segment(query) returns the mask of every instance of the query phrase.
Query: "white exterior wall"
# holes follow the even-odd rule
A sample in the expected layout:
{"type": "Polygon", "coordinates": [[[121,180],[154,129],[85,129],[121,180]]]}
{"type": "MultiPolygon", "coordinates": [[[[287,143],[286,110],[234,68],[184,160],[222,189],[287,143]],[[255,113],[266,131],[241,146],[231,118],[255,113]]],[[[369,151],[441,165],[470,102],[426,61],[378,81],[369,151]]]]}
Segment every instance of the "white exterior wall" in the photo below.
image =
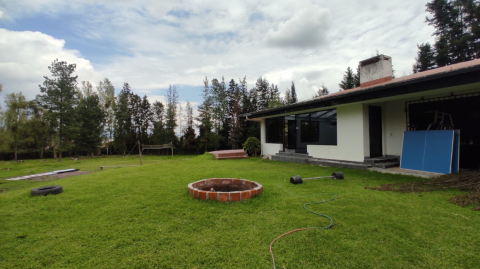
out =
{"type": "Polygon", "coordinates": [[[273,155],[277,154],[280,150],[283,150],[283,144],[279,143],[266,143],[266,130],[265,119],[262,119],[260,124],[261,138],[261,155],[266,155],[268,154],[273,155]]]}
{"type": "Polygon", "coordinates": [[[399,101],[395,101],[387,102],[383,108],[383,115],[382,115],[384,119],[383,134],[384,139],[383,143],[384,155],[393,155],[400,156],[402,151],[403,138],[403,134],[406,129],[406,124],[405,101],[403,100],[399,101]]]}
{"type": "Polygon", "coordinates": [[[320,158],[338,160],[344,160],[362,162],[364,161],[364,108],[362,104],[351,104],[353,105],[342,106],[337,108],[337,146],[319,145],[308,145],[307,148],[308,154],[313,157],[320,158]]]}

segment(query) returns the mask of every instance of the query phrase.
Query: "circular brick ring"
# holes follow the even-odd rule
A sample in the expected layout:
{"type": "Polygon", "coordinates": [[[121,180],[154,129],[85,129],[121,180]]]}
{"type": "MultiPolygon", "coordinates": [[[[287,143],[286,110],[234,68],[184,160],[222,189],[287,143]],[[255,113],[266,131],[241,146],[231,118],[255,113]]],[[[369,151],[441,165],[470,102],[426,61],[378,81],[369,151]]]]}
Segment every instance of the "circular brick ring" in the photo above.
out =
{"type": "Polygon", "coordinates": [[[188,184],[189,194],[194,197],[205,200],[212,200],[224,202],[231,201],[240,201],[247,200],[259,195],[263,192],[263,186],[256,182],[244,179],[224,178],[213,178],[211,179],[204,179],[188,184]]]}

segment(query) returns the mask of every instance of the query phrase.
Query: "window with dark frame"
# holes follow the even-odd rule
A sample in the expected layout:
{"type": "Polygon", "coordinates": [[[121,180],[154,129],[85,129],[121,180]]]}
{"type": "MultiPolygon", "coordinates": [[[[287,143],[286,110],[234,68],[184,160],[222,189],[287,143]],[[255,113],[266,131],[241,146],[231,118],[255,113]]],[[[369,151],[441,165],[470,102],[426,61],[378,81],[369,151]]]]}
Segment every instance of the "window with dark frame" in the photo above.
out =
{"type": "MultiPolygon", "coordinates": [[[[303,119],[297,121],[299,132],[300,130],[300,142],[315,145],[337,145],[337,112],[335,108],[330,110],[326,110],[314,112],[306,114],[301,114],[303,119]]],[[[265,119],[266,135],[266,143],[283,143],[283,137],[286,126],[284,117],[278,117],[276,118],[271,118],[265,119]]]]}
{"type": "Polygon", "coordinates": [[[283,143],[283,130],[285,125],[283,117],[278,117],[276,118],[270,118],[265,120],[266,126],[266,143],[283,143]]]}

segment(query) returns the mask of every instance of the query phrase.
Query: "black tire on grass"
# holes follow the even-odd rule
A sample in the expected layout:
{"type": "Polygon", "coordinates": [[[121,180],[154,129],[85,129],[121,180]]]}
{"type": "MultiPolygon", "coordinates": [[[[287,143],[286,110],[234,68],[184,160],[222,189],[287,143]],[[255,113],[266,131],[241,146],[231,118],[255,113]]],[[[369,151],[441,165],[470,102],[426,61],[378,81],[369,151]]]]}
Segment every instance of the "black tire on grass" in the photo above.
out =
{"type": "Polygon", "coordinates": [[[341,172],[336,172],[332,173],[333,180],[334,179],[344,179],[344,174],[341,172]]]}
{"type": "Polygon", "coordinates": [[[58,194],[63,192],[63,190],[62,186],[46,186],[44,187],[36,188],[31,191],[31,195],[40,196],[45,196],[49,194],[58,194]]]}
{"type": "Polygon", "coordinates": [[[295,184],[299,184],[303,183],[303,181],[300,175],[296,175],[298,176],[294,176],[290,178],[290,183],[295,184]]]}

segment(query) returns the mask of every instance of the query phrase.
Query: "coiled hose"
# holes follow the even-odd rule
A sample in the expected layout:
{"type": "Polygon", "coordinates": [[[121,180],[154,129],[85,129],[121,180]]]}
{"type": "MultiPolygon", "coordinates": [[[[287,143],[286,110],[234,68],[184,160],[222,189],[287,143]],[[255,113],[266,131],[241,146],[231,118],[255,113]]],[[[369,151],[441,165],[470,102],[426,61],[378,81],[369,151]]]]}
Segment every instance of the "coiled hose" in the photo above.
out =
{"type": "Polygon", "coordinates": [[[279,185],[280,188],[292,195],[298,197],[309,197],[325,195],[333,195],[337,197],[334,197],[334,198],[317,202],[309,203],[307,203],[303,205],[304,209],[305,209],[311,213],[326,218],[330,220],[330,224],[328,226],[322,227],[309,227],[292,230],[281,235],[276,238],[271,242],[270,247],[270,251],[273,264],[273,268],[276,269],[275,258],[274,259],[273,248],[272,250],[274,242],[282,237],[295,232],[312,229],[327,229],[333,226],[333,220],[329,216],[319,213],[308,208],[307,207],[308,205],[312,205],[324,203],[334,200],[339,199],[341,196],[337,194],[333,193],[319,193],[311,195],[304,196],[300,196],[293,193],[287,190],[282,187],[285,182],[285,178],[283,185],[279,185]]]}

